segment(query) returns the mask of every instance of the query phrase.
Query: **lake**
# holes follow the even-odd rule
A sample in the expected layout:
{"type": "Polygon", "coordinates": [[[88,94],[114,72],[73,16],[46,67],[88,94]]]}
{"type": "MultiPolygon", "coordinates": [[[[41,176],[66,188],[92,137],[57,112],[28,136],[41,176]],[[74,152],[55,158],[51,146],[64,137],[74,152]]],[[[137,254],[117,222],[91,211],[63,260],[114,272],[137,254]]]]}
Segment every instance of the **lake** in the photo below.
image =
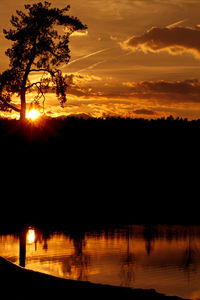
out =
{"type": "Polygon", "coordinates": [[[32,228],[28,227],[20,233],[0,235],[0,256],[6,258],[12,262],[28,268],[34,270],[69,279],[81,280],[127,287],[148,289],[153,287],[156,291],[170,295],[175,295],[187,298],[196,299],[200,296],[200,226],[159,225],[155,226],[131,225],[118,228],[84,231],[77,230],[48,232],[37,228],[32,228]]]}

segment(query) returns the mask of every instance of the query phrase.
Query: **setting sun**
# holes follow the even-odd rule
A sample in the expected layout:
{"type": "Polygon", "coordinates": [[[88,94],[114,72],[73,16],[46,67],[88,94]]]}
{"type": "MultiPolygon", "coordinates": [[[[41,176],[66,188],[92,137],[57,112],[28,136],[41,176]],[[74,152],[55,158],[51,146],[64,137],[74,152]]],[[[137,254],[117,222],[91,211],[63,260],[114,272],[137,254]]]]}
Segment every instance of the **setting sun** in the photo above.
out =
{"type": "Polygon", "coordinates": [[[31,109],[31,110],[26,112],[26,118],[29,119],[33,120],[37,119],[40,115],[40,112],[39,111],[35,109],[31,109]]]}

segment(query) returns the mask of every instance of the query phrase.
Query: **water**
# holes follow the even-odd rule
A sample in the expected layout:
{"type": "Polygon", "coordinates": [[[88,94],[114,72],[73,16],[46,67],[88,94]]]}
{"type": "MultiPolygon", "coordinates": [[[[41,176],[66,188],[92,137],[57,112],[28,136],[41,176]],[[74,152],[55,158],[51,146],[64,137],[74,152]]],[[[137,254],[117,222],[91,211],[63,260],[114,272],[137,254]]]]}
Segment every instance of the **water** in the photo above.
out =
{"type": "Polygon", "coordinates": [[[86,280],[97,283],[104,283],[114,285],[148,289],[153,288],[162,293],[169,295],[175,295],[187,298],[197,299],[200,294],[200,226],[194,226],[187,227],[183,226],[151,226],[133,225],[105,231],[85,232],[43,232],[35,228],[26,230],[26,233],[5,235],[0,235],[0,255],[15,263],[31,269],[65,278],[79,280],[86,280]]]}

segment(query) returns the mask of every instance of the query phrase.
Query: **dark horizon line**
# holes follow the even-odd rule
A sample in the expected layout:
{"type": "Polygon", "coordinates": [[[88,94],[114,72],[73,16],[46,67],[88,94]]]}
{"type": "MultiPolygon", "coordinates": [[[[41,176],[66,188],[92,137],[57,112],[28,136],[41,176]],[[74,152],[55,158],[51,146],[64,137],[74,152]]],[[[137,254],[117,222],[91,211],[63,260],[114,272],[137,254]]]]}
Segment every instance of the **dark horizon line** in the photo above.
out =
{"type": "MultiPolygon", "coordinates": [[[[172,115],[155,118],[134,117],[126,116],[115,115],[96,117],[89,115],[82,113],[84,114],[78,114],[64,115],[53,117],[45,114],[41,115],[40,119],[45,120],[64,120],[68,119],[79,120],[98,120],[102,121],[111,120],[128,120],[141,121],[141,120],[149,122],[152,121],[152,122],[159,121],[178,121],[183,122],[181,121],[188,122],[198,122],[200,121],[200,117],[195,119],[191,119],[187,117],[183,117],[179,116],[175,117],[172,115]]],[[[0,116],[0,120],[3,121],[21,121],[15,118],[7,117],[0,116]]],[[[34,121],[31,121],[27,119],[27,122],[34,123],[34,121]]]]}

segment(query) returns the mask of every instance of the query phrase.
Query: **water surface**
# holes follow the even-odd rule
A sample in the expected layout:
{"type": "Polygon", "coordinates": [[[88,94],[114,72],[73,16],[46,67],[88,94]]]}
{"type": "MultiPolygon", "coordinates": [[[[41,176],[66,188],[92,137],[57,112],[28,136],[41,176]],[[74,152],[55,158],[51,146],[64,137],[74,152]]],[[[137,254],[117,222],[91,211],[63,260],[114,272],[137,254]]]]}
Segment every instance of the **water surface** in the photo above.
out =
{"type": "Polygon", "coordinates": [[[83,232],[78,231],[70,232],[47,232],[39,230],[36,228],[30,228],[18,234],[0,235],[0,255],[15,263],[28,268],[65,278],[79,280],[86,280],[97,283],[103,283],[121,286],[126,286],[134,288],[153,288],[162,293],[195,299],[200,295],[200,227],[196,226],[151,226],[133,225],[105,231],[83,232]]]}

